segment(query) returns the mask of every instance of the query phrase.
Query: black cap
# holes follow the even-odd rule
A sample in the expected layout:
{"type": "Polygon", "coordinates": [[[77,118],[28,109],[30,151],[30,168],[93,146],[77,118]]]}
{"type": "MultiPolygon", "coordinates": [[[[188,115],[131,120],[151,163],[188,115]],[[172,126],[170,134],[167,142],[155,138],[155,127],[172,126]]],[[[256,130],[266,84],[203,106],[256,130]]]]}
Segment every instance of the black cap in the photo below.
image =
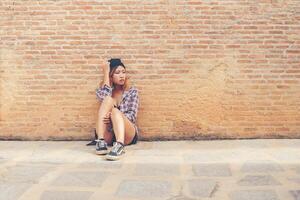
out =
{"type": "Polygon", "coordinates": [[[114,70],[112,69],[115,68],[119,66],[123,66],[125,68],[124,64],[122,63],[121,59],[117,58],[113,58],[107,61],[110,62],[110,70],[114,70]]]}

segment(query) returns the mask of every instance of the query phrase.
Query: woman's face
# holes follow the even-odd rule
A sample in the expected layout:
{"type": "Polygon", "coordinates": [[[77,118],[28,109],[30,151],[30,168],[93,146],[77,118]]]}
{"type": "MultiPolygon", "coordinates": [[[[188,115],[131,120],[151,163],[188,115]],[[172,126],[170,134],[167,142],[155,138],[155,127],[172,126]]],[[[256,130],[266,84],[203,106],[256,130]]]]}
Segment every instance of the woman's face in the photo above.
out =
{"type": "Polygon", "coordinates": [[[126,69],[122,66],[118,66],[114,73],[113,74],[113,83],[119,85],[124,85],[126,77],[126,69]]]}

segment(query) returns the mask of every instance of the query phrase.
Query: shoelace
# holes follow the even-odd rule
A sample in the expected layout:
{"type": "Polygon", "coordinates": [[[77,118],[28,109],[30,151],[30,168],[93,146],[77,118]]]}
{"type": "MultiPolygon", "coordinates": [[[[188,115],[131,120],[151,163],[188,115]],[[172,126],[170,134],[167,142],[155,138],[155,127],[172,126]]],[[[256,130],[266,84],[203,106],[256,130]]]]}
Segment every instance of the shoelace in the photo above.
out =
{"type": "Polygon", "coordinates": [[[99,139],[95,139],[96,143],[96,146],[99,147],[101,146],[99,145],[102,144],[103,147],[105,145],[105,141],[103,139],[102,142],[103,143],[100,143],[101,140],[99,139]]]}
{"type": "Polygon", "coordinates": [[[116,142],[112,148],[111,152],[112,151],[116,153],[117,153],[122,146],[120,143],[116,142]]]}

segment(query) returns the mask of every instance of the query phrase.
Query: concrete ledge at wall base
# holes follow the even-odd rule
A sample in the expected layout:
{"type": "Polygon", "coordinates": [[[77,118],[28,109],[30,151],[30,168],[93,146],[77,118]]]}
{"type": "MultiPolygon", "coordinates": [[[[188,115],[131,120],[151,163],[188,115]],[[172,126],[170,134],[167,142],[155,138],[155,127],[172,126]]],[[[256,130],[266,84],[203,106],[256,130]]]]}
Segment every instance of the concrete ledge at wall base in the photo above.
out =
{"type": "MultiPolygon", "coordinates": [[[[154,136],[139,136],[139,141],[166,141],[191,140],[195,141],[200,140],[225,140],[246,139],[300,139],[300,133],[296,133],[291,135],[287,135],[278,133],[270,135],[264,135],[242,136],[227,136],[219,134],[212,134],[200,135],[202,134],[197,135],[193,134],[194,135],[176,136],[157,136],[158,134],[154,136]]],[[[0,140],[5,141],[11,140],[18,141],[88,141],[94,139],[93,135],[92,137],[86,136],[82,137],[82,136],[77,137],[75,136],[65,136],[55,137],[51,136],[45,137],[34,137],[30,136],[26,137],[20,136],[15,136],[9,135],[11,136],[0,136],[0,140]]]]}

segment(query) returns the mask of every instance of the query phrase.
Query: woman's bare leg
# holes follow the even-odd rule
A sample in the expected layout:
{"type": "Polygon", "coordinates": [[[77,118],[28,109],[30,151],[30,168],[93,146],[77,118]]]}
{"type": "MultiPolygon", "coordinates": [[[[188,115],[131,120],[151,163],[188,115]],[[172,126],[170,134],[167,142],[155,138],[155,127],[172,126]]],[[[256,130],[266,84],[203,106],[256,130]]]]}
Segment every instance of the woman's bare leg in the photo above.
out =
{"type": "Polygon", "coordinates": [[[110,112],[113,107],[114,103],[114,99],[112,97],[108,96],[104,98],[101,104],[99,109],[98,114],[96,125],[96,130],[98,137],[98,139],[103,138],[107,143],[111,143],[112,138],[112,134],[110,134],[107,130],[107,128],[108,124],[105,124],[103,121],[104,118],[108,112],[110,112]],[[109,141],[106,141],[107,140],[109,141]]]}
{"type": "Polygon", "coordinates": [[[131,142],[135,135],[135,129],[132,123],[121,111],[116,108],[112,108],[111,118],[113,126],[113,129],[116,136],[116,140],[119,142],[123,143],[125,145],[129,144],[131,142]]]}
{"type": "MultiPolygon", "coordinates": [[[[108,124],[104,124],[104,130],[105,130],[103,134],[103,137],[107,144],[110,145],[112,144],[113,138],[113,133],[112,133],[107,130],[108,124]]],[[[99,127],[98,126],[99,121],[100,122],[99,118],[96,123],[96,127],[99,127]]],[[[96,132],[98,133],[97,130],[97,128],[96,128],[96,132]]],[[[102,137],[99,137],[99,134],[98,137],[98,139],[102,137]]]]}

